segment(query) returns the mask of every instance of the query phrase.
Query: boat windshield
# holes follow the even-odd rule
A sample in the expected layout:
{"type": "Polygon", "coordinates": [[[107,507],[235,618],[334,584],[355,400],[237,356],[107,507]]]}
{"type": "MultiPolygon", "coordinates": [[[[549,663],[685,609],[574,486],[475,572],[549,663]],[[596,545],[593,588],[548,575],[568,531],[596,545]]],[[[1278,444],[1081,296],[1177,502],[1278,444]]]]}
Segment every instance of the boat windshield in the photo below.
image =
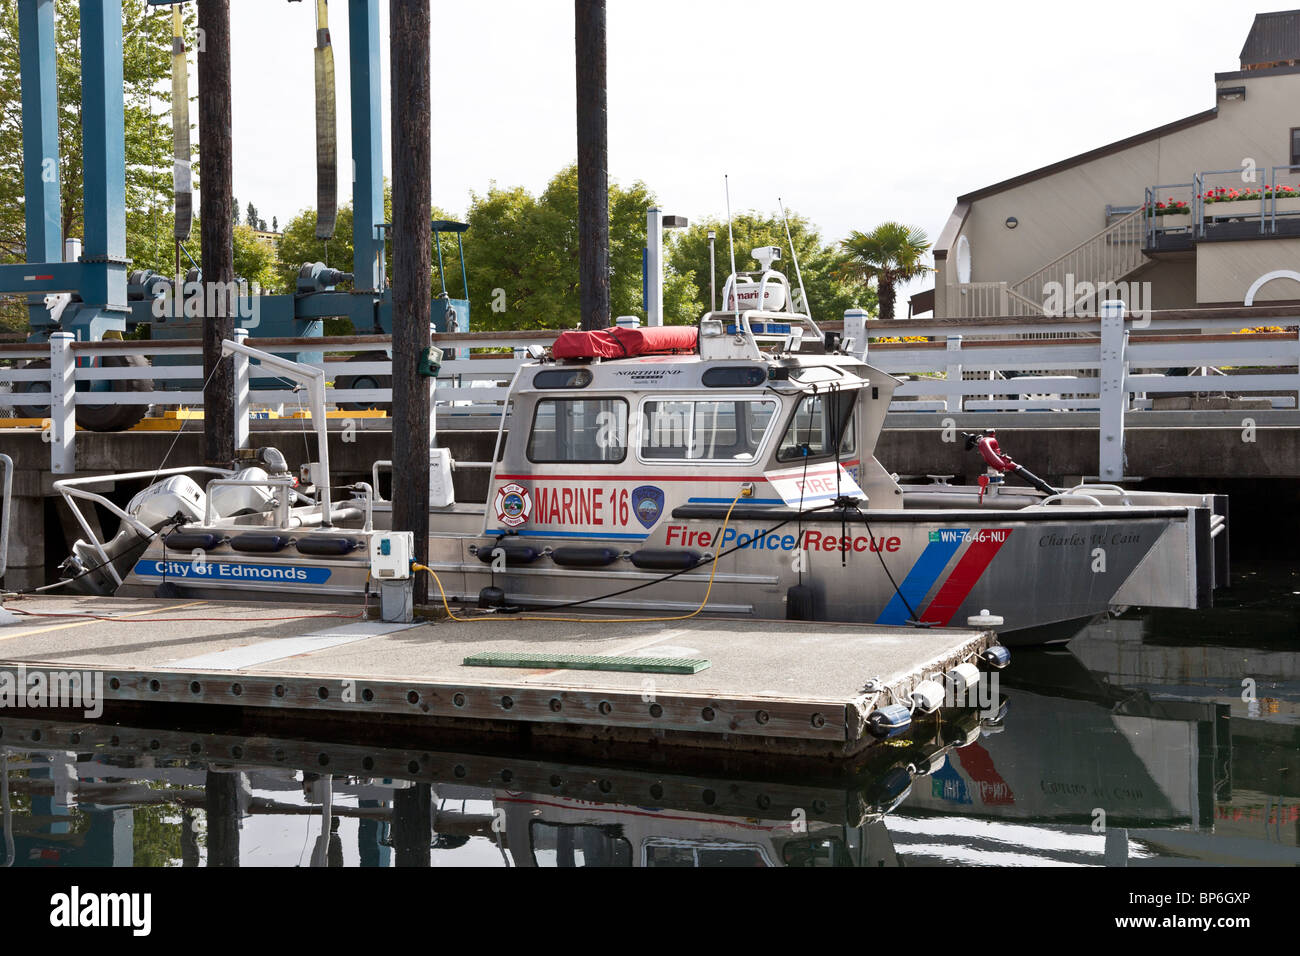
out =
{"type": "Polygon", "coordinates": [[[856,449],[853,427],[849,427],[858,394],[856,390],[806,396],[800,401],[783,434],[777,456],[778,461],[792,461],[833,455],[837,436],[840,454],[852,454],[856,449]]]}

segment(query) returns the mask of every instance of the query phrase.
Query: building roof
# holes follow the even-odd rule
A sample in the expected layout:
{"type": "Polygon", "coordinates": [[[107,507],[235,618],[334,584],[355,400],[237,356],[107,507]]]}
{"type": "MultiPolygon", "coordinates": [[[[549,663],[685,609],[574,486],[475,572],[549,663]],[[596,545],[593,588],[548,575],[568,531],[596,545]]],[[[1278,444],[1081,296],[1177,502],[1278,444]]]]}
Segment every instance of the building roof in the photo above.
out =
{"type": "Polygon", "coordinates": [[[1295,61],[1300,60],[1300,10],[1292,10],[1257,14],[1240,55],[1241,69],[1246,70],[1266,68],[1282,65],[1294,65],[1295,61]]]}
{"type": "Polygon", "coordinates": [[[1217,115],[1217,107],[1207,110],[1094,149],[957,197],[959,203],[971,202],[1062,171],[1161,137],[1214,119],[1217,115]]]}
{"type": "Polygon", "coordinates": [[[909,318],[921,314],[932,313],[935,308],[935,299],[936,289],[932,287],[912,295],[909,300],[909,318]]]}

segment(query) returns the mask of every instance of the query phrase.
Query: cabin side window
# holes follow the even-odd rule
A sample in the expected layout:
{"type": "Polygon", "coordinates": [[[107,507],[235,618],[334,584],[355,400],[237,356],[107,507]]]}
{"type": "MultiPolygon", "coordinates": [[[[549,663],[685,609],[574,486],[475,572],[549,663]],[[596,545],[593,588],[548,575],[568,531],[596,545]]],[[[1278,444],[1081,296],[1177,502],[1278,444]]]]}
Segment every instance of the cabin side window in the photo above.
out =
{"type": "Polygon", "coordinates": [[[616,398],[562,399],[545,398],[537,402],[527,449],[528,460],[534,463],[619,463],[626,457],[628,405],[625,400],[616,398]]]}
{"type": "Polygon", "coordinates": [[[856,449],[852,417],[857,395],[856,390],[806,396],[800,401],[783,434],[777,454],[778,461],[802,461],[805,456],[809,458],[828,457],[834,454],[834,444],[838,436],[840,455],[852,454],[856,449]]]}
{"type": "Polygon", "coordinates": [[[770,400],[744,400],[720,399],[704,401],[675,400],[643,402],[641,408],[640,456],[643,460],[680,461],[751,462],[755,460],[776,412],[777,404],[770,400]]]}

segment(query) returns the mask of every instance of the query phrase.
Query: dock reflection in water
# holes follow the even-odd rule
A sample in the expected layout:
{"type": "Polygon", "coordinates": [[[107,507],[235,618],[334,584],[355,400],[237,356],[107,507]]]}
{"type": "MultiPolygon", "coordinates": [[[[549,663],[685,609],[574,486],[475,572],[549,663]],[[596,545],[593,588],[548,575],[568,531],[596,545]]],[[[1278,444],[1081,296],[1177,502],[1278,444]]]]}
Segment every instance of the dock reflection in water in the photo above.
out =
{"type": "Polygon", "coordinates": [[[357,744],[43,720],[29,712],[0,712],[5,866],[759,866],[1300,864],[1300,678],[1296,645],[1300,585],[1292,572],[1247,573],[1230,594],[1231,605],[1209,612],[1163,612],[1102,622],[1063,650],[1020,654],[1001,680],[1007,716],[990,722],[973,713],[877,748],[857,768],[836,776],[690,773],[557,762],[532,757],[433,752],[357,744]]]}
{"type": "Polygon", "coordinates": [[[971,745],[992,722],[965,711],[957,719],[879,748],[854,771],[820,780],[691,775],[466,753],[419,752],[370,746],[0,717],[0,744],[7,754],[6,860],[13,865],[243,865],[380,866],[491,865],[524,866],[891,865],[897,863],[882,819],[959,747],[971,745]]]}

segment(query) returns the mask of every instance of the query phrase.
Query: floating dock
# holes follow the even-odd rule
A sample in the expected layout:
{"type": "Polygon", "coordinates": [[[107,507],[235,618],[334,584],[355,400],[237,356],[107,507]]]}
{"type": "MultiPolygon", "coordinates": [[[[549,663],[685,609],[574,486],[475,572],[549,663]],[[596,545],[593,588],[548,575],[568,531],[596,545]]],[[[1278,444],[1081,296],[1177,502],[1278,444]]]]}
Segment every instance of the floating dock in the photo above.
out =
{"type": "Polygon", "coordinates": [[[906,698],[919,681],[974,657],[997,641],[994,632],[980,629],[908,629],[799,622],[704,619],[634,623],[596,616],[561,622],[507,616],[466,623],[444,619],[407,625],[369,621],[357,610],[291,604],[86,597],[9,598],[0,614],[0,672],[92,672],[102,683],[105,707],[190,709],[219,705],[259,713],[284,725],[373,725],[376,736],[422,728],[472,735],[511,734],[595,742],[816,756],[852,757],[874,743],[868,719],[875,709],[906,698]],[[615,669],[572,669],[572,663],[615,669]]]}

